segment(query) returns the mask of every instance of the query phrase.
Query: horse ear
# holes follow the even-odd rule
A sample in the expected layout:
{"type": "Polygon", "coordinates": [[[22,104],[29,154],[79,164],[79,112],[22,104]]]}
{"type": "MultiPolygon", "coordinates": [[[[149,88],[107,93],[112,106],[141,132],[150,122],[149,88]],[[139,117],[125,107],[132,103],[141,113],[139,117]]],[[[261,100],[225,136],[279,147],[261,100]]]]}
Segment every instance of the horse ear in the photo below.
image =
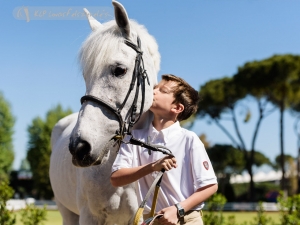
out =
{"type": "Polygon", "coordinates": [[[130,35],[130,26],[128,16],[126,11],[123,5],[118,2],[113,0],[112,3],[114,7],[115,19],[117,24],[121,30],[124,37],[129,39],[130,35]]]}
{"type": "Polygon", "coordinates": [[[92,30],[93,31],[94,31],[103,26],[103,25],[92,16],[91,15],[89,11],[85,8],[82,10],[84,10],[88,19],[90,26],[92,30]]]}

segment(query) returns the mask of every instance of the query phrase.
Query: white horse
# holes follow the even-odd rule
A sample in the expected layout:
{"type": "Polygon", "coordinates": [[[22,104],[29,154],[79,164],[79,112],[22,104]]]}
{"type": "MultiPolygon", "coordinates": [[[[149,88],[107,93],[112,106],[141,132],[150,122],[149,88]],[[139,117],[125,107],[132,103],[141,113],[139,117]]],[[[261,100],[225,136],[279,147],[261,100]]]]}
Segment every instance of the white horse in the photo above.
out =
{"type": "MultiPolygon", "coordinates": [[[[157,81],[157,74],[159,70],[160,58],[157,45],[153,37],[149,35],[144,27],[129,19],[124,8],[120,3],[113,1],[115,13],[115,20],[102,24],[97,21],[86,11],[90,25],[93,31],[84,43],[81,50],[80,59],[86,86],[86,96],[94,96],[99,102],[85,97],[79,112],[66,117],[59,121],[53,129],[51,138],[52,150],[50,169],[50,179],[58,208],[62,215],[64,225],[95,225],[132,224],[133,217],[138,207],[134,187],[130,185],[115,189],[110,183],[111,166],[115,159],[119,145],[111,139],[120,127],[119,122],[120,118],[128,123],[131,116],[132,102],[134,102],[136,82],[133,91],[129,92],[128,99],[124,101],[128,92],[134,70],[137,51],[125,43],[127,39],[137,46],[138,37],[140,38],[144,64],[149,80],[149,86],[146,80],[145,91],[144,112],[148,110],[152,103],[153,95],[153,86],[157,81]],[[119,117],[114,113],[112,108],[121,108],[119,117]],[[125,103],[123,109],[121,103],[125,103]]],[[[149,125],[151,115],[148,111],[142,117],[136,127],[147,126],[149,125]]],[[[142,95],[139,93],[137,100],[137,115],[142,103],[142,95]]]]}

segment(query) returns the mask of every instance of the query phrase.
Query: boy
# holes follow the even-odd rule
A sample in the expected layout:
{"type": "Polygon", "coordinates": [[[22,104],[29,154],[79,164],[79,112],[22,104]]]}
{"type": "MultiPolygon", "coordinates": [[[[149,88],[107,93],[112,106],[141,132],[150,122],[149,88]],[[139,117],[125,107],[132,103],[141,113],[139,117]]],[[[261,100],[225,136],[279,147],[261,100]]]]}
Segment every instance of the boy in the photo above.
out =
{"type": "MultiPolygon", "coordinates": [[[[199,99],[198,92],[182,79],[173,75],[170,74],[162,76],[162,80],[154,87],[153,102],[150,109],[154,115],[153,123],[146,129],[133,131],[133,136],[137,139],[154,144],[164,145],[171,150],[175,157],[164,156],[158,152],[153,152],[149,155],[148,150],[139,146],[123,144],[115,161],[112,168],[111,182],[113,186],[123,186],[136,181],[136,191],[139,205],[145,196],[156,175],[157,171],[166,170],[161,183],[161,190],[158,196],[156,209],[158,210],[157,214],[163,214],[155,224],[186,224],[190,225],[194,224],[201,225],[203,222],[199,212],[204,206],[204,201],[217,191],[217,180],[211,164],[203,145],[196,134],[180,127],[179,121],[189,118],[192,114],[196,112],[199,99]]],[[[152,198],[149,198],[144,212],[150,212],[152,198]]]]}

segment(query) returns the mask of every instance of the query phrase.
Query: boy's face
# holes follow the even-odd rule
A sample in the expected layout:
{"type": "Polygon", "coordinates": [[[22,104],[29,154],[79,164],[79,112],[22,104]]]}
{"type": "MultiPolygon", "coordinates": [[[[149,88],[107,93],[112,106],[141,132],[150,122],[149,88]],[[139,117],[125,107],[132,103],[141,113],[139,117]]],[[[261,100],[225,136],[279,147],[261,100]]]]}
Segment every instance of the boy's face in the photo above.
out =
{"type": "Polygon", "coordinates": [[[177,85],[176,82],[172,81],[161,80],[154,88],[153,95],[153,101],[152,105],[150,109],[154,114],[158,114],[158,113],[162,115],[166,114],[167,115],[172,109],[175,105],[173,103],[175,99],[172,90],[177,85]]]}

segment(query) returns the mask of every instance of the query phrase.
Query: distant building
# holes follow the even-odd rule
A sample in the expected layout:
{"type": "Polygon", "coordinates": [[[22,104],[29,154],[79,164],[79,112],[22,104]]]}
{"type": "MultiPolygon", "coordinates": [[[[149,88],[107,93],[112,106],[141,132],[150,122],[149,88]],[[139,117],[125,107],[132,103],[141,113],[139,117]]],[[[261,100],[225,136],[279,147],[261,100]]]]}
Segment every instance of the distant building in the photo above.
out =
{"type": "MultiPolygon", "coordinates": [[[[257,183],[260,182],[267,182],[269,181],[278,182],[281,180],[282,176],[282,172],[280,171],[273,171],[275,170],[268,172],[259,172],[253,175],[253,181],[257,183]]],[[[231,184],[236,183],[246,183],[250,182],[250,175],[247,173],[242,174],[244,175],[239,175],[239,174],[231,176],[230,181],[231,184]]]]}

